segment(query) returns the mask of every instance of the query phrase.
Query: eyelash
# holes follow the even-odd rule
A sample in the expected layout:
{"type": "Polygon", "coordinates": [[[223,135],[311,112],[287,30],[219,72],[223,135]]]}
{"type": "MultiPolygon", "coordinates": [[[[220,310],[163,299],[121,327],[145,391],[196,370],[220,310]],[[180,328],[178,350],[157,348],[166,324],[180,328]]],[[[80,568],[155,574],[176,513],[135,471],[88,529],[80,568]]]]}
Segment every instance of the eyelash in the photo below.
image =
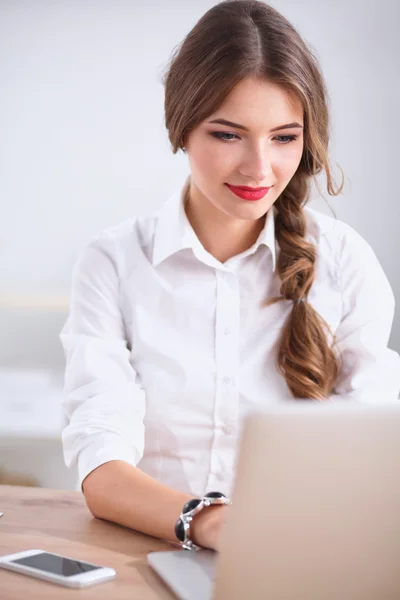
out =
{"type": "MultiPolygon", "coordinates": [[[[226,132],[211,132],[211,135],[217,139],[218,139],[225,143],[229,143],[231,142],[230,138],[229,140],[222,137],[222,136],[226,135],[230,136],[234,136],[238,139],[240,139],[237,135],[232,133],[226,132]]],[[[298,136],[296,135],[288,135],[286,136],[276,136],[276,138],[285,138],[289,141],[283,142],[279,142],[280,144],[285,145],[286,145],[296,140],[298,136]]]]}

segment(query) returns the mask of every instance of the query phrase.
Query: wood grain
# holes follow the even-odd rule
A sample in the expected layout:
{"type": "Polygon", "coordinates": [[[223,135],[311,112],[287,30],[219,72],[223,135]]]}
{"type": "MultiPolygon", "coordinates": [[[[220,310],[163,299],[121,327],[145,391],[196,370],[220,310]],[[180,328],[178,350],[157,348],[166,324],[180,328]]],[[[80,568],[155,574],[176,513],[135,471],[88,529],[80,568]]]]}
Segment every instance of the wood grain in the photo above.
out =
{"type": "Polygon", "coordinates": [[[0,569],[0,600],[28,600],[55,600],[67,598],[93,600],[157,600],[174,600],[174,596],[147,564],[147,553],[160,550],[173,550],[174,546],[166,542],[144,535],[122,526],[93,518],[86,505],[84,497],[80,492],[16,486],[0,485],[0,511],[4,513],[0,520],[0,555],[36,548],[111,567],[116,570],[117,576],[115,580],[83,589],[70,589],[0,569]]]}

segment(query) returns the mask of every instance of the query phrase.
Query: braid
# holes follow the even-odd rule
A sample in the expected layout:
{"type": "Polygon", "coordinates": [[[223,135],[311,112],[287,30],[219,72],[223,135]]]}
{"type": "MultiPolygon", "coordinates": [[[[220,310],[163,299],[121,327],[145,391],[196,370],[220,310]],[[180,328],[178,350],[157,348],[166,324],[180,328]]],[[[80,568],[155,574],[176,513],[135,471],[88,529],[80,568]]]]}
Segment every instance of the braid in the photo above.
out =
{"type": "Polygon", "coordinates": [[[271,304],[283,299],[294,301],[292,312],[283,328],[278,349],[277,361],[278,367],[294,397],[322,400],[330,394],[339,370],[339,366],[334,351],[328,344],[329,326],[307,301],[309,291],[314,281],[315,273],[316,247],[305,240],[306,224],[302,201],[308,196],[308,180],[300,176],[295,176],[275,203],[276,209],[275,226],[276,236],[280,249],[280,253],[277,265],[278,272],[281,282],[281,297],[270,300],[267,304],[271,304]]]}

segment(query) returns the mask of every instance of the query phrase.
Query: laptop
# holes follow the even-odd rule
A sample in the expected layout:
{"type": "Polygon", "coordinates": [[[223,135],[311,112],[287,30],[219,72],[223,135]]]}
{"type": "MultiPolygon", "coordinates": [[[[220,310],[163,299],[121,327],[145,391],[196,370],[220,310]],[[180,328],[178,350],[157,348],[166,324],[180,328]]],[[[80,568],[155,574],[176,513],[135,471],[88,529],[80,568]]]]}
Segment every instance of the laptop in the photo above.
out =
{"type": "Polygon", "coordinates": [[[342,401],[293,402],[248,415],[243,424],[234,479],[232,501],[222,533],[220,552],[174,550],[148,553],[148,562],[180,600],[400,600],[400,402],[364,404],[342,401]]]}

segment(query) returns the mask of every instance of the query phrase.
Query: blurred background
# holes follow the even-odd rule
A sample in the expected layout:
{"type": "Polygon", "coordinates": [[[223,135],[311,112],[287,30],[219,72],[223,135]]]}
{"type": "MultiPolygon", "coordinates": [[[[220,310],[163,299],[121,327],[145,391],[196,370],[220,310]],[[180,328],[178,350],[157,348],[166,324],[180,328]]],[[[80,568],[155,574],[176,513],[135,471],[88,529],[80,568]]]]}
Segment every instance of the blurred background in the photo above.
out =
{"type": "MultiPolygon", "coordinates": [[[[77,473],[64,466],[60,437],[64,419],[61,407],[64,360],[58,335],[67,317],[72,266],[91,235],[134,215],[153,213],[170,195],[189,173],[187,158],[181,153],[173,157],[164,125],[162,75],[172,51],[214,1],[152,0],[143,4],[130,0],[0,0],[0,482],[77,490],[77,473]]],[[[329,198],[323,174],[318,181],[337,217],[353,226],[373,247],[389,279],[397,299],[400,295],[399,245],[400,205],[397,187],[392,185],[399,155],[400,57],[400,3],[396,0],[277,0],[270,2],[296,26],[320,59],[330,94],[332,121],[331,164],[342,166],[347,180],[341,197],[329,198]]],[[[400,352],[400,313],[396,315],[389,346],[400,352]]],[[[311,206],[327,214],[333,214],[314,188],[311,206]]],[[[340,170],[334,169],[335,178],[340,182],[340,170]]]]}

